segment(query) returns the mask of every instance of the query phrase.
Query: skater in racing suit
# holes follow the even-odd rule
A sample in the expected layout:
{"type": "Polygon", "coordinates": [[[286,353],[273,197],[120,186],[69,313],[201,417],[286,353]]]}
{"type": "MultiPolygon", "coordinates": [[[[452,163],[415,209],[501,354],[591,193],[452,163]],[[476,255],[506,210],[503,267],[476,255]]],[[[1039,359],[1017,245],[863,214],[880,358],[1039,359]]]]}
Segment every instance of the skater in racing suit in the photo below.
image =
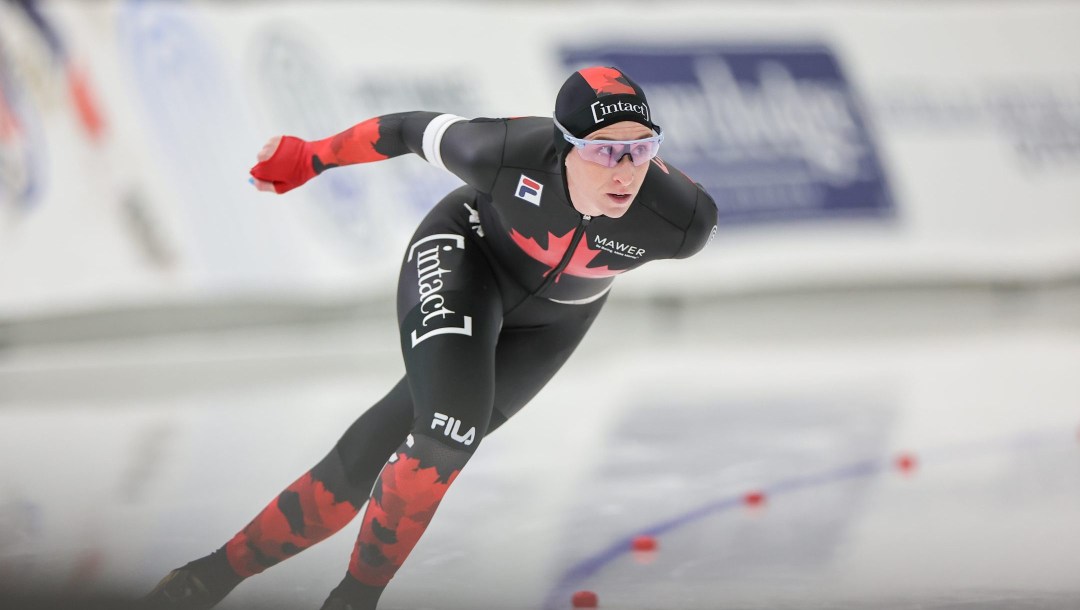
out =
{"type": "Polygon", "coordinates": [[[362,414],[324,458],[274,498],[248,525],[217,551],[171,572],[146,599],[155,607],[206,608],[215,604],[242,580],[296,554],[341,529],[367,506],[345,578],[330,594],[322,608],[370,610],[424,532],[445,493],[485,438],[528,403],[570,356],[602,308],[615,277],[652,260],[686,258],[702,250],[715,230],[717,210],[709,194],[656,154],[664,136],[640,87],[616,68],[592,67],[573,73],[558,93],[554,118],[474,119],[430,112],[410,112],[374,117],[326,140],[310,142],[287,136],[270,140],[251,172],[257,189],[285,193],[333,167],[384,160],[411,152],[461,178],[466,185],[450,193],[430,211],[404,249],[397,294],[397,310],[406,374],[387,395],[362,414]]]}

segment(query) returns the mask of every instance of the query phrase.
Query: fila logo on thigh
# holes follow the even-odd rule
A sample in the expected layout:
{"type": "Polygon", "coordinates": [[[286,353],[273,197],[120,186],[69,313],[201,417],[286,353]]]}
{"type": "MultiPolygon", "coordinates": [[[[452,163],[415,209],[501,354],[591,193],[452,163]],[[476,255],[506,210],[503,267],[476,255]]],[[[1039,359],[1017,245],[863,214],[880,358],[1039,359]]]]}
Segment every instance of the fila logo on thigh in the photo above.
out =
{"type": "Polygon", "coordinates": [[[474,442],[476,435],[475,427],[470,427],[465,434],[460,434],[461,421],[445,414],[435,413],[431,425],[432,430],[442,426],[444,436],[448,436],[452,439],[469,447],[474,442]]]}
{"type": "Polygon", "coordinates": [[[425,329],[432,325],[432,329],[420,334],[414,329],[411,333],[411,347],[415,347],[428,338],[439,335],[448,334],[472,335],[472,317],[462,316],[446,307],[445,297],[441,292],[444,286],[443,276],[452,273],[452,270],[443,268],[440,258],[440,252],[450,252],[456,249],[465,249],[465,238],[455,234],[435,234],[423,238],[411,245],[408,252],[407,261],[416,260],[418,294],[420,299],[420,311],[423,316],[421,324],[425,329]]]}

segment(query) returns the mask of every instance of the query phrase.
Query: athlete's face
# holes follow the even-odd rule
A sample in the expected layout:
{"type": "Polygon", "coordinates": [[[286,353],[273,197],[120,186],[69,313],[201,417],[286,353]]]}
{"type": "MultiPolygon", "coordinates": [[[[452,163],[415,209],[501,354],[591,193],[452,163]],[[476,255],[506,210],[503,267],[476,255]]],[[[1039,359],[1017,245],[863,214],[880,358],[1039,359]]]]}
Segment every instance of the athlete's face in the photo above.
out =
{"type": "MultiPolygon", "coordinates": [[[[565,163],[567,183],[572,204],[582,214],[618,218],[625,214],[638,193],[649,167],[649,162],[635,168],[629,156],[624,156],[615,167],[609,168],[584,159],[572,150],[566,157],[565,163]]],[[[624,141],[648,138],[654,135],[647,127],[635,122],[624,121],[610,125],[587,136],[586,140],[609,140],[624,141]]]]}

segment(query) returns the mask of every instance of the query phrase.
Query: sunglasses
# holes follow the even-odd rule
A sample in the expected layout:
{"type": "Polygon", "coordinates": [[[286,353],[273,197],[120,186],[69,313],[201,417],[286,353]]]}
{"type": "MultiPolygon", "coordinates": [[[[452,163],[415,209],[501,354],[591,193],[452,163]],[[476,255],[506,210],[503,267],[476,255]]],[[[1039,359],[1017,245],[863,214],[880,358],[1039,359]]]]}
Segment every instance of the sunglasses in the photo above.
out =
{"type": "Polygon", "coordinates": [[[589,140],[577,138],[571,135],[566,128],[559,123],[557,119],[553,119],[555,125],[562,133],[565,140],[573,145],[582,159],[605,167],[613,168],[628,154],[634,166],[641,166],[657,156],[660,145],[664,138],[662,131],[656,135],[648,138],[624,141],[608,140],[589,140]]]}

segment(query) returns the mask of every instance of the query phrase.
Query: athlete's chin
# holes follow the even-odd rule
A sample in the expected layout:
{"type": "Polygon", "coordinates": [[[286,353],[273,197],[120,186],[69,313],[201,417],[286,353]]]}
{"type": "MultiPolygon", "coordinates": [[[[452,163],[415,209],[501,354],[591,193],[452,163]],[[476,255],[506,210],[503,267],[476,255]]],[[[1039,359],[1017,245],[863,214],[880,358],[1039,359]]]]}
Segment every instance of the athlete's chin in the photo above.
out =
{"type": "Polygon", "coordinates": [[[612,208],[605,209],[604,213],[603,215],[610,218],[620,218],[627,212],[629,208],[629,204],[626,205],[612,208]]]}
{"type": "Polygon", "coordinates": [[[635,196],[633,195],[619,197],[608,194],[600,207],[604,216],[611,218],[617,218],[623,216],[628,210],[634,200],[635,196]]]}

